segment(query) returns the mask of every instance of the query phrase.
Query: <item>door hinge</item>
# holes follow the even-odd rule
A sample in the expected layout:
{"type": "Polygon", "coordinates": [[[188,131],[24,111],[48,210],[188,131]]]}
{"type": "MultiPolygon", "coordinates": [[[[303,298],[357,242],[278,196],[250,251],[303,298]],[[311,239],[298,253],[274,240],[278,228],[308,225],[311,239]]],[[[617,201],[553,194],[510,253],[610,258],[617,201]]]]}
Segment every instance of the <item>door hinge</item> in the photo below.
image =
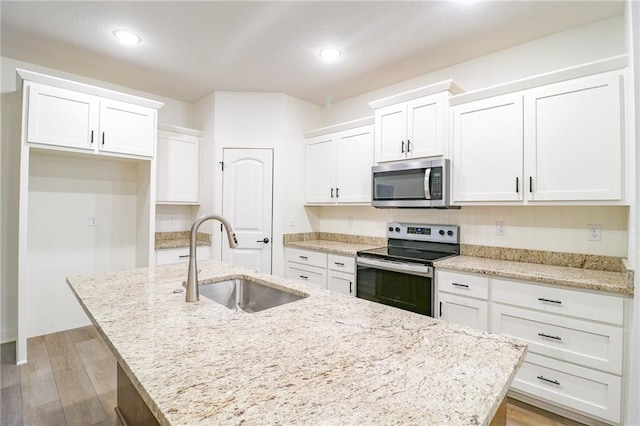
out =
{"type": "Polygon", "coordinates": [[[221,170],[224,171],[224,163],[225,162],[221,161],[219,163],[221,167],[221,170]]]}

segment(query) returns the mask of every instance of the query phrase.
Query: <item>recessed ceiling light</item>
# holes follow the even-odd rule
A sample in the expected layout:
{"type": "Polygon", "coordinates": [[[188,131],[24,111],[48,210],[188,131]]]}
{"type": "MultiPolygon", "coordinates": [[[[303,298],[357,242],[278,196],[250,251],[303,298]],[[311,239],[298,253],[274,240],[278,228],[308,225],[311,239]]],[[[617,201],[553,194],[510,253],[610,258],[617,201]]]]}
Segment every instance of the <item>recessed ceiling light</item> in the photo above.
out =
{"type": "Polygon", "coordinates": [[[141,39],[138,35],[126,30],[118,29],[113,32],[114,37],[123,43],[130,45],[134,45],[140,43],[141,39]]]}
{"type": "Polygon", "coordinates": [[[327,62],[332,62],[338,59],[341,55],[342,54],[340,50],[336,48],[324,48],[326,49],[322,49],[319,53],[320,57],[327,62]]]}

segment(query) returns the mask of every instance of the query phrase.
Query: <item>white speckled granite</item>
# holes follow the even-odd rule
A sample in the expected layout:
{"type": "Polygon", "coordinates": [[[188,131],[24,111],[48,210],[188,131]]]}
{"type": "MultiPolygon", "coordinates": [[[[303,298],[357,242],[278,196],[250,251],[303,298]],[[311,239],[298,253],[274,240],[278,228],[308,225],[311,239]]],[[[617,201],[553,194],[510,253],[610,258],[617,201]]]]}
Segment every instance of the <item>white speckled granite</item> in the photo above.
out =
{"type": "Polygon", "coordinates": [[[440,261],[435,262],[434,266],[438,269],[443,269],[491,275],[499,277],[516,279],[560,285],[571,287],[628,295],[633,295],[634,291],[633,280],[633,273],[628,271],[622,272],[615,272],[530,263],[493,259],[469,256],[457,256],[440,261]]]}
{"type": "Polygon", "coordinates": [[[341,242],[328,240],[311,240],[307,241],[288,242],[283,245],[286,247],[291,247],[324,252],[334,254],[352,256],[355,258],[357,251],[379,247],[382,245],[375,246],[362,244],[341,242]]]}
{"type": "Polygon", "coordinates": [[[70,285],[91,319],[108,343],[122,367],[162,425],[231,424],[384,424],[469,425],[488,424],[496,412],[525,356],[526,345],[516,340],[442,322],[431,318],[321,289],[304,283],[252,272],[215,261],[199,263],[201,281],[209,282],[238,277],[250,277],[262,283],[309,295],[305,299],[253,314],[236,313],[203,297],[199,302],[185,303],[183,293],[174,294],[186,276],[187,266],[183,264],[68,279],[70,285]]]}

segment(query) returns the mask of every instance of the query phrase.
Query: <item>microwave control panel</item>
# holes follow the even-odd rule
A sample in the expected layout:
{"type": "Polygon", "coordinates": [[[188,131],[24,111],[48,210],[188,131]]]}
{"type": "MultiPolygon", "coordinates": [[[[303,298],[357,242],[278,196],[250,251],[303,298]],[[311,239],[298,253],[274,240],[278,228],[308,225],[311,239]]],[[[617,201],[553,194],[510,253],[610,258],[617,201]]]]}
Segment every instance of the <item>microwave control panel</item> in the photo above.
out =
{"type": "Polygon", "coordinates": [[[443,192],[443,167],[436,167],[431,169],[430,182],[430,191],[432,200],[442,200],[443,192]]]}

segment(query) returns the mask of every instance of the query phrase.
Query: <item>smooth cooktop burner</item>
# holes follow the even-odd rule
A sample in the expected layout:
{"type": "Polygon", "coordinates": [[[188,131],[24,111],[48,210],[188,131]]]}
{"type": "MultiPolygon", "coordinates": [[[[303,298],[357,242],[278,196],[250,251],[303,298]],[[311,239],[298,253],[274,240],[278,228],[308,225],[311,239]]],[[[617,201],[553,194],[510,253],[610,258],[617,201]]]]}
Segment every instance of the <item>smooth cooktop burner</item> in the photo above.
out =
{"type": "Polygon", "coordinates": [[[418,249],[413,248],[388,246],[373,249],[365,250],[358,252],[358,256],[364,256],[377,257],[407,261],[430,263],[437,260],[456,255],[456,253],[418,249]]]}

